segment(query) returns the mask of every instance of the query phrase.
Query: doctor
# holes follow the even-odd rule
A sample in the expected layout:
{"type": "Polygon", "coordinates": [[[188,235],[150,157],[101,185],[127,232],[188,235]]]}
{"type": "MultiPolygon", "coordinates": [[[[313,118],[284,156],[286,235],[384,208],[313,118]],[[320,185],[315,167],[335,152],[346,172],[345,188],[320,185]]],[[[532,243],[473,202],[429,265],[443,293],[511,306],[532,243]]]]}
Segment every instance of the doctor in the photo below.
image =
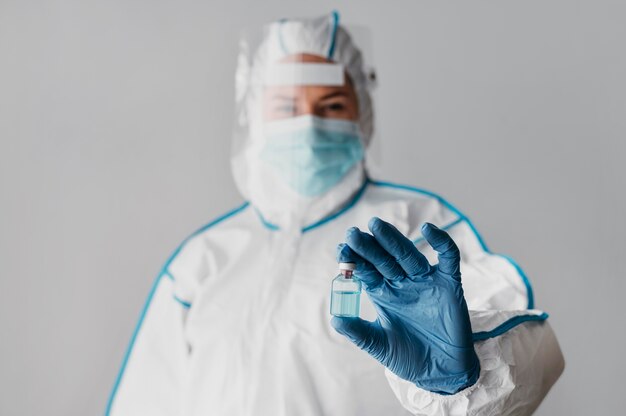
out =
{"type": "Polygon", "coordinates": [[[232,164],[236,182],[246,202],[194,232],[170,256],[153,286],[117,378],[105,414],[114,415],[531,415],[563,371],[563,358],[545,313],[535,309],[531,285],[519,266],[507,257],[491,253],[468,218],[444,199],[426,190],[368,179],[363,158],[373,132],[372,102],[360,52],[334,14],[315,19],[283,20],[269,24],[249,60],[243,52],[237,72],[237,119],[232,164]],[[336,273],[337,261],[356,263],[356,273],[365,287],[361,318],[331,318],[329,314],[330,281],[336,273]]]}

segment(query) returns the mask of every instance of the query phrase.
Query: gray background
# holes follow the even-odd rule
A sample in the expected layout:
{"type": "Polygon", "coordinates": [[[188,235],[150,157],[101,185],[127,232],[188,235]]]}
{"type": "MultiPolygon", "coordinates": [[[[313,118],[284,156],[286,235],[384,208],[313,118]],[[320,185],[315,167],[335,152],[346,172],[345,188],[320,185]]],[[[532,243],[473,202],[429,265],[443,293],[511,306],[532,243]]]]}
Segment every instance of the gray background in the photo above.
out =
{"type": "Polygon", "coordinates": [[[339,8],[345,21],[369,26],[380,83],[377,93],[381,166],[383,178],[429,188],[445,195],[473,219],[494,251],[513,255],[525,268],[534,285],[538,306],[548,311],[566,357],[567,369],[540,409],[539,415],[619,414],[623,409],[626,334],[621,305],[626,287],[624,252],[626,94],[625,5],[620,1],[535,1],[411,2],[401,7],[386,1],[324,2],[233,1],[219,5],[206,1],[0,1],[0,358],[0,415],[97,415],[102,411],[148,289],[165,258],[185,235],[241,201],[229,173],[229,144],[233,105],[233,75],[240,28],[285,16],[315,15],[339,8]]]}

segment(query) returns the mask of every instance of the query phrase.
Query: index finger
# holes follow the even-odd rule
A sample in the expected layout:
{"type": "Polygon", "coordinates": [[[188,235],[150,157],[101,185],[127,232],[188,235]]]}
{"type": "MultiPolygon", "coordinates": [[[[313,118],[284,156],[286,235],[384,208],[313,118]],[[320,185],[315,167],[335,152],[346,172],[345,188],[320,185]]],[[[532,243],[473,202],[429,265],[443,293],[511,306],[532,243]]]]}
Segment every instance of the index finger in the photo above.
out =
{"type": "Polygon", "coordinates": [[[383,277],[377,269],[368,261],[355,252],[346,243],[342,243],[337,246],[337,261],[340,263],[355,263],[356,267],[355,276],[369,288],[373,288],[383,282],[383,277]]]}
{"type": "Polygon", "coordinates": [[[413,277],[425,274],[430,271],[430,264],[424,255],[418,251],[413,242],[407,238],[395,227],[391,224],[377,217],[373,217],[368,224],[369,228],[373,235],[379,243],[389,254],[395,258],[397,262],[407,275],[413,277]]]}

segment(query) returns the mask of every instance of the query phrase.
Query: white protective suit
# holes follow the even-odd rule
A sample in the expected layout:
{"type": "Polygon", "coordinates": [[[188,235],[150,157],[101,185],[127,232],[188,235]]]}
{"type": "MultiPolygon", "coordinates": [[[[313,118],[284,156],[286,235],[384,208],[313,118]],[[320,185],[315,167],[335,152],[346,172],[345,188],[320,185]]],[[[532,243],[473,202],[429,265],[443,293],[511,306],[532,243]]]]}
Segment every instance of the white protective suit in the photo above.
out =
{"type": "MultiPolygon", "coordinates": [[[[298,415],[527,415],[534,411],[563,370],[564,362],[555,336],[546,319],[548,315],[534,308],[530,283],[520,268],[508,257],[491,253],[468,218],[438,195],[420,189],[367,179],[363,162],[355,166],[338,185],[319,197],[299,200],[276,180],[269,186],[258,185],[259,181],[270,181],[271,171],[258,173],[252,132],[248,144],[239,143],[232,162],[237,182],[247,202],[206,225],[184,240],[165,264],[150,293],[107,406],[106,415],[240,415],[287,416],[298,415]],[[461,250],[463,284],[482,372],[476,384],[452,396],[427,392],[385,370],[383,366],[338,333],[330,326],[329,301],[331,279],[337,274],[335,251],[347,228],[357,226],[365,229],[372,215],[390,222],[413,241],[434,265],[437,255],[420,236],[420,226],[427,221],[446,229],[461,250]]],[[[324,55],[329,43],[337,40],[335,60],[343,64],[359,89],[360,56],[344,30],[337,29],[335,16],[307,21],[293,21],[283,28],[283,36],[295,28],[309,44],[299,49],[324,55]]],[[[361,317],[375,320],[374,309],[364,296],[361,317]]],[[[365,142],[371,134],[371,110],[362,121],[365,142]]],[[[366,109],[367,92],[359,92],[360,109],[366,109]]],[[[249,114],[249,128],[253,128],[253,116],[249,114]]],[[[243,92],[238,98],[248,100],[243,92]]]]}

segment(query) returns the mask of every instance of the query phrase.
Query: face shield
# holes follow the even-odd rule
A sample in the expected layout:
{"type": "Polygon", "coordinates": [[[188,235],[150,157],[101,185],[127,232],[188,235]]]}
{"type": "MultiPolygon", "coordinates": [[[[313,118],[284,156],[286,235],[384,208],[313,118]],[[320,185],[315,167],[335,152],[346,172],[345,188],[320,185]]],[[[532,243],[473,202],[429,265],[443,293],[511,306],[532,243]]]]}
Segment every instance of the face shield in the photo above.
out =
{"type": "Polygon", "coordinates": [[[236,75],[236,114],[232,155],[232,166],[236,183],[244,197],[250,201],[268,223],[286,226],[301,226],[337,209],[357,191],[365,180],[365,154],[373,133],[373,115],[370,91],[372,84],[369,72],[365,70],[361,51],[345,29],[339,25],[339,16],[334,13],[315,19],[280,20],[257,30],[247,30],[242,37],[236,75]]]}

